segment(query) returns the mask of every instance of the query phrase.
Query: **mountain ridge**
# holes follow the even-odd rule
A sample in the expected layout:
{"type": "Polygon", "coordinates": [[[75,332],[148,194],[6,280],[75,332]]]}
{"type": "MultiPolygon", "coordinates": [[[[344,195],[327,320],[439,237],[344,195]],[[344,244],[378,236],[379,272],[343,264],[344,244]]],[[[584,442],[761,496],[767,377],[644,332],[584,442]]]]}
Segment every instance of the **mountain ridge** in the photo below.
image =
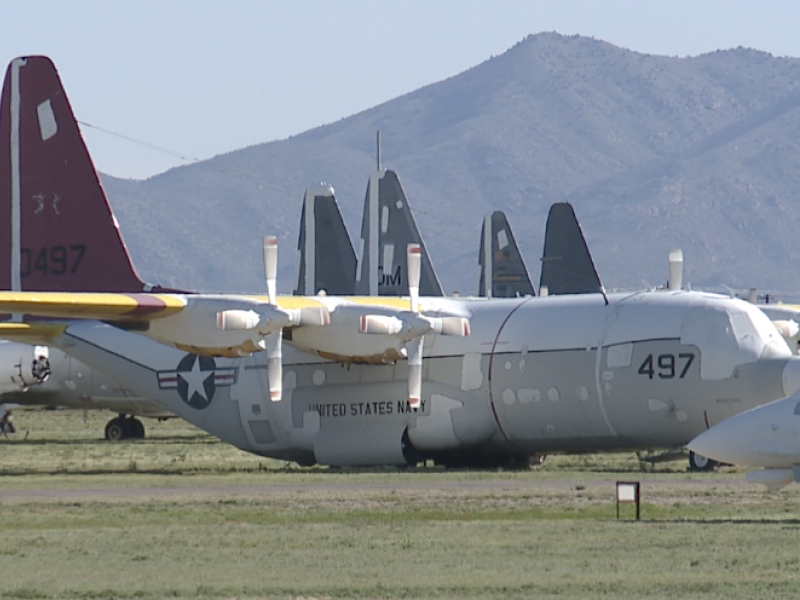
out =
{"type": "Polygon", "coordinates": [[[686,259],[686,278],[694,287],[799,290],[800,281],[785,277],[786,266],[800,260],[794,239],[800,217],[796,195],[800,158],[796,134],[800,128],[800,59],[777,58],[765,52],[739,48],[684,58],[644,55],[586,37],[544,33],[526,37],[505,52],[456,75],[342,119],[281,140],[251,146],[138,181],[101,176],[135,261],[145,277],[169,285],[202,290],[263,291],[260,238],[267,233],[280,235],[280,290],[291,290],[301,202],[305,187],[324,180],[334,186],[350,234],[358,248],[360,213],[369,173],[375,168],[375,130],[381,130],[384,165],[398,172],[442,283],[448,292],[474,293],[477,287],[477,249],[482,215],[492,210],[505,210],[533,277],[537,278],[546,213],[553,201],[573,202],[606,288],[634,288],[665,281],[667,250],[682,246],[686,259]]]}

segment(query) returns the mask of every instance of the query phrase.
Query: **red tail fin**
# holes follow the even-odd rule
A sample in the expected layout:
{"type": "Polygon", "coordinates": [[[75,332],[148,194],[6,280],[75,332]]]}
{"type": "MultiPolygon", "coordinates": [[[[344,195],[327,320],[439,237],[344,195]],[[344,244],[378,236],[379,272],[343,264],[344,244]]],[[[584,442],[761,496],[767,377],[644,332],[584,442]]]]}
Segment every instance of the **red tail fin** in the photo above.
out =
{"type": "Polygon", "coordinates": [[[140,292],[147,287],[136,274],[54,65],[47,57],[35,56],[13,60],[6,71],[0,106],[0,289],[27,290],[140,292]]]}

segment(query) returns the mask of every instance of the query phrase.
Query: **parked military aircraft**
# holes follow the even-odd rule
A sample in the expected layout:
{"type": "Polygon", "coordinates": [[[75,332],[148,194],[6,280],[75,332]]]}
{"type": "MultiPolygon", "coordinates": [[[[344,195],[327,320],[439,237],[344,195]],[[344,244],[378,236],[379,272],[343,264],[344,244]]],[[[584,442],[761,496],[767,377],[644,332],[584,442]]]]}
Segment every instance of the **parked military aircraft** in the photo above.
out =
{"type": "MultiPolygon", "coordinates": [[[[4,215],[0,239],[0,288],[8,290],[115,291],[119,292],[166,291],[158,287],[144,284],[134,270],[58,77],[50,61],[33,59],[13,61],[6,75],[0,106],[0,191],[0,214],[4,215]],[[91,236],[91,247],[85,243],[91,236]]],[[[37,347],[15,342],[0,342],[0,401],[26,405],[55,404],[83,409],[96,408],[108,409],[120,414],[108,422],[105,432],[108,439],[144,436],[144,425],[132,415],[164,418],[172,415],[163,407],[139,396],[102,373],[55,348],[37,347]]]]}
{"type": "MultiPolygon", "coordinates": [[[[111,291],[118,292],[169,291],[143,282],[135,271],[53,64],[33,58],[22,70],[20,64],[10,67],[4,84],[0,125],[0,167],[9,185],[0,190],[0,211],[7,211],[6,227],[0,235],[0,281],[7,290],[111,291]],[[91,248],[84,242],[92,237],[91,248]]],[[[144,426],[135,416],[166,418],[173,415],[147,398],[143,398],[101,373],[56,349],[3,340],[0,344],[0,407],[12,403],[26,406],[55,405],[85,409],[107,409],[120,414],[109,421],[104,432],[107,439],[144,437],[144,426]]],[[[353,294],[356,258],[329,185],[312,187],[306,193],[301,220],[297,293],[306,285],[335,294],[353,294]]],[[[374,204],[383,215],[383,225],[388,222],[386,205],[392,207],[392,227],[387,236],[378,231],[380,257],[391,257],[384,247],[398,241],[391,235],[420,239],[397,176],[391,172],[377,172],[371,179],[364,208],[374,204]]],[[[364,238],[371,236],[370,221],[365,220],[364,238]]],[[[9,418],[3,407],[0,420],[9,418]]]]}
{"type": "Polygon", "coordinates": [[[294,295],[316,294],[320,291],[334,295],[353,295],[358,288],[368,295],[399,295],[407,290],[407,281],[403,273],[405,249],[409,243],[420,244],[422,267],[430,270],[430,275],[422,279],[420,292],[426,295],[444,295],[426,250],[398,176],[394,171],[379,167],[369,177],[362,215],[361,243],[357,257],[339,209],[332,186],[324,183],[308,187],[304,199],[298,243],[298,267],[294,295]]]}
{"type": "Polygon", "coordinates": [[[546,228],[540,280],[540,289],[545,287],[547,295],[586,294],[605,293],[573,208],[569,203],[556,203],[551,207],[546,228]]]}
{"type": "MultiPolygon", "coordinates": [[[[546,225],[539,286],[541,296],[593,293],[605,293],[573,208],[568,202],[554,203],[549,210],[546,225]]],[[[535,294],[525,263],[504,212],[495,211],[485,216],[481,234],[479,257],[480,274],[478,295],[485,297],[515,297],[535,294]]]]}
{"type": "MultiPolygon", "coordinates": [[[[753,306],[739,300],[695,292],[598,293],[493,300],[418,297],[420,246],[412,245],[407,256],[409,298],[316,296],[276,297],[276,246],[272,238],[265,245],[267,296],[160,293],[82,293],[9,291],[0,293],[0,311],[69,320],[59,323],[7,323],[0,326],[5,337],[44,341],[106,373],[187,420],[245,450],[300,462],[338,465],[403,463],[452,455],[513,456],[681,445],[726,417],[756,405],[792,394],[800,387],[800,367],[771,322],[753,306]]],[[[53,143],[64,129],[51,108],[57,101],[45,94],[26,115],[39,130],[38,144],[53,143]]],[[[81,271],[96,245],[92,237],[64,243],[85,245],[86,262],[64,249],[64,270],[81,271]]],[[[36,68],[53,68],[47,58],[15,59],[10,72],[36,68]]],[[[63,194],[49,218],[66,224],[70,198],[63,194]]],[[[60,271],[62,254],[45,247],[44,257],[60,271]]],[[[20,238],[12,235],[12,254],[22,259],[20,238]]],[[[11,181],[20,181],[19,159],[12,162],[11,181]]],[[[19,201],[30,193],[16,188],[19,201]]],[[[57,190],[43,189],[45,201],[57,190]]]]}
{"type": "Polygon", "coordinates": [[[94,369],[56,348],[2,340],[0,344],[0,398],[3,405],[11,405],[0,410],[0,423],[8,421],[14,406],[61,406],[83,409],[105,409],[121,414],[108,422],[105,428],[105,439],[144,438],[145,432],[141,420],[126,415],[133,415],[163,419],[174,415],[160,405],[139,396],[101,371],[94,369]]]}
{"type": "Polygon", "coordinates": [[[478,290],[478,296],[493,298],[533,296],[535,292],[526,267],[505,214],[501,211],[495,211],[485,215],[481,231],[481,241],[478,260],[480,268],[478,290]]]}
{"type": "Polygon", "coordinates": [[[333,187],[324,183],[307,188],[304,198],[298,240],[297,274],[293,295],[314,295],[322,291],[334,295],[353,295],[355,286],[356,255],[336,201],[333,187]]]}
{"type": "Polygon", "coordinates": [[[793,482],[800,482],[800,393],[795,393],[789,397],[766,404],[736,415],[717,424],[703,432],[688,444],[689,448],[721,462],[735,465],[761,468],[760,470],[748,472],[745,477],[749,481],[766,485],[769,489],[779,489],[793,482]]]}
{"type": "Polygon", "coordinates": [[[378,296],[398,296],[407,292],[408,286],[407,274],[403,275],[407,242],[420,245],[422,271],[420,283],[420,294],[427,296],[444,296],[443,291],[425,247],[398,176],[394,171],[379,168],[370,176],[365,197],[360,243],[356,273],[355,293],[363,295],[378,296]],[[377,270],[373,262],[377,262],[377,270]]]}
{"type": "MultiPolygon", "coordinates": [[[[704,454],[719,462],[743,466],[760,467],[762,470],[747,472],[746,479],[755,483],[761,483],[772,489],[778,489],[793,482],[800,482],[800,392],[791,396],[750,410],[725,420],[699,435],[687,446],[694,452],[704,454]]],[[[770,318],[793,351],[797,354],[800,337],[800,307],[795,305],[773,304],[757,304],[756,306],[770,318]]],[[[750,302],[756,302],[755,292],[751,291],[750,302]]]]}
{"type": "MultiPolygon", "coordinates": [[[[542,296],[590,293],[603,293],[603,287],[573,208],[568,202],[552,204],[546,221],[544,245],[541,260],[542,265],[539,284],[542,296]]],[[[481,233],[479,260],[480,273],[478,295],[485,297],[508,297],[536,295],[528,271],[505,214],[500,210],[485,215],[481,233]]]]}

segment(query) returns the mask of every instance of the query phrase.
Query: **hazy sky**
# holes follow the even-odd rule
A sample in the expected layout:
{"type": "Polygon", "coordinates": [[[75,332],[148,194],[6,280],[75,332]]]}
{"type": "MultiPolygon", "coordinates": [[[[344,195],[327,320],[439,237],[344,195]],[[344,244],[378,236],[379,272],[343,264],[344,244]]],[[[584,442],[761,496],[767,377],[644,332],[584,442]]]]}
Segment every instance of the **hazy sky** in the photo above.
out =
{"type": "Polygon", "coordinates": [[[125,0],[28,0],[0,3],[0,58],[5,64],[19,55],[47,54],[55,61],[79,121],[182,154],[187,160],[84,126],[84,134],[98,169],[120,177],[143,178],[175,166],[258,143],[280,139],[353,114],[462,71],[504,51],[529,34],[545,31],[591,36],[639,52],[683,56],[739,46],[757,48],[779,56],[800,56],[800,2],[727,0],[491,0],[287,0],[283,1],[125,0]]]}

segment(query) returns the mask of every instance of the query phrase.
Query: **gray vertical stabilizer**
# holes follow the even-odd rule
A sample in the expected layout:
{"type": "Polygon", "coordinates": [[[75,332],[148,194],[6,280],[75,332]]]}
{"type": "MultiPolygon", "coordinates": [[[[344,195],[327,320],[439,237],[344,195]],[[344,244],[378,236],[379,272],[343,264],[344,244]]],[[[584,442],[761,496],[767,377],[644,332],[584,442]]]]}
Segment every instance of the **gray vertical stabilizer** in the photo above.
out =
{"type": "Polygon", "coordinates": [[[499,210],[485,216],[481,233],[481,244],[479,255],[480,276],[478,296],[503,298],[536,295],[525,264],[517,245],[509,224],[504,213],[499,210]]]}
{"type": "Polygon", "coordinates": [[[393,170],[380,170],[370,176],[365,199],[355,288],[357,295],[403,296],[408,294],[408,283],[406,273],[406,252],[409,243],[421,244],[422,254],[420,296],[443,296],[443,290],[435,272],[397,175],[393,170]]]}
{"type": "Polygon", "coordinates": [[[605,293],[573,209],[569,203],[556,203],[551,207],[547,221],[541,271],[540,292],[544,286],[550,295],[592,293],[605,293]]]}
{"type": "Polygon", "coordinates": [[[332,186],[325,184],[307,187],[302,210],[298,246],[297,273],[294,295],[313,295],[322,290],[331,295],[354,295],[356,259],[354,249],[337,204],[332,186]]]}

